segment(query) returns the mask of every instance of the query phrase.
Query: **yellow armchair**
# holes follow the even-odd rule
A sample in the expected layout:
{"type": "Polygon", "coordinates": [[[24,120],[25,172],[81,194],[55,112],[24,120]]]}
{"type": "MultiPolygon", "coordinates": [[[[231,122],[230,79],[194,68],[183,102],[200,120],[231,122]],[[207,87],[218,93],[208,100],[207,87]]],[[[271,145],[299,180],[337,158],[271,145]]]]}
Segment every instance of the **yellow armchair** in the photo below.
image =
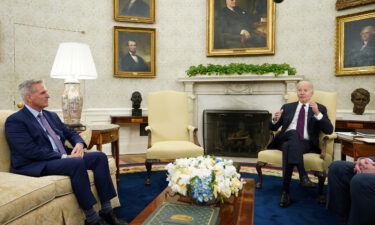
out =
{"type": "Polygon", "coordinates": [[[182,92],[170,91],[162,91],[158,92],[153,92],[148,94],[148,118],[149,126],[145,127],[148,132],[148,148],[146,152],[146,160],[145,164],[147,172],[146,184],[150,184],[151,171],[152,167],[152,162],[158,159],[174,159],[186,157],[196,157],[204,154],[204,150],[200,145],[197,138],[197,129],[189,124],[189,115],[188,100],[186,94],[182,92]]]}
{"type": "MultiPolygon", "coordinates": [[[[321,133],[319,137],[320,147],[322,151],[321,154],[311,153],[304,154],[304,165],[306,170],[313,171],[315,176],[318,178],[318,190],[319,200],[322,204],[324,201],[323,188],[325,180],[327,175],[328,167],[333,160],[333,149],[334,139],[337,137],[335,133],[328,135],[321,133]]],[[[258,153],[258,161],[256,165],[256,169],[258,174],[258,181],[256,184],[256,188],[262,188],[263,181],[262,176],[262,167],[266,165],[278,166],[282,167],[282,151],[277,149],[266,149],[258,153]]],[[[337,93],[335,92],[314,91],[314,96],[313,94],[312,100],[317,102],[326,106],[328,112],[328,116],[333,126],[335,126],[336,116],[336,111],[337,93]]],[[[294,102],[298,100],[296,93],[292,93],[288,95],[288,102],[294,102]]]]}

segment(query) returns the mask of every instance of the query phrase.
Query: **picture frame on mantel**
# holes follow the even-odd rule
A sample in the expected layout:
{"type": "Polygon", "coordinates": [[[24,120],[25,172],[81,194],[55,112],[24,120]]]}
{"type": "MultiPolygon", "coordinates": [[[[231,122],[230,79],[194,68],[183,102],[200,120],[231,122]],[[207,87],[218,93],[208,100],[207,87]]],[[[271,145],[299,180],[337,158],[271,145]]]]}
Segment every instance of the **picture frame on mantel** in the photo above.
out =
{"type": "Polygon", "coordinates": [[[341,10],[354,7],[370,4],[375,3],[375,0],[337,0],[336,3],[336,10],[341,10]]]}
{"type": "Polygon", "coordinates": [[[114,77],[125,77],[136,78],[145,77],[152,78],[156,76],[155,73],[155,51],[156,33],[154,28],[123,27],[119,26],[114,26],[114,77]]]}
{"type": "Polygon", "coordinates": [[[336,74],[337,76],[344,75],[358,75],[375,74],[375,10],[372,10],[336,17],[336,74]]]}
{"type": "Polygon", "coordinates": [[[155,0],[113,0],[114,2],[114,21],[125,22],[148,23],[154,23],[155,21],[155,0]]]}
{"type": "Polygon", "coordinates": [[[240,55],[269,55],[275,53],[275,3],[271,0],[256,0],[252,1],[244,0],[229,1],[219,0],[207,0],[207,41],[206,56],[213,56],[240,55]]]}

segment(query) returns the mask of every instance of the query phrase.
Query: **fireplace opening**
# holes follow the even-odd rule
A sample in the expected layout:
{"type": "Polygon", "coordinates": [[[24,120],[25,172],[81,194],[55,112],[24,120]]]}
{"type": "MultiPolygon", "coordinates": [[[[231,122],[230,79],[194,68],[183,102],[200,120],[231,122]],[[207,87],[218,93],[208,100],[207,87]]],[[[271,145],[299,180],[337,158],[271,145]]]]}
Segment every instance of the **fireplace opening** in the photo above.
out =
{"type": "Polygon", "coordinates": [[[268,142],[270,134],[269,127],[269,122],[271,118],[271,114],[267,111],[263,110],[203,110],[203,141],[205,153],[209,155],[224,156],[245,157],[256,158],[259,151],[264,149],[268,142]]]}

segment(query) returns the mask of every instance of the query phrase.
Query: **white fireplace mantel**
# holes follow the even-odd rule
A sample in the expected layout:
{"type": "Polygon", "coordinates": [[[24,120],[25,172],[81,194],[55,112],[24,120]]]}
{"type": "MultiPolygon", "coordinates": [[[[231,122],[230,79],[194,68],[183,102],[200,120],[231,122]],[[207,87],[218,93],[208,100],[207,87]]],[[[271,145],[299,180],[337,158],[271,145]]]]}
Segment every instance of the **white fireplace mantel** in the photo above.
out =
{"type": "Polygon", "coordinates": [[[269,75],[230,75],[226,76],[218,75],[214,75],[210,76],[199,76],[183,78],[178,78],[178,82],[184,83],[185,91],[193,100],[196,94],[281,94],[285,95],[289,92],[294,92],[298,81],[303,80],[303,76],[291,76],[283,75],[279,76],[269,75]]]}
{"type": "Polygon", "coordinates": [[[265,109],[271,112],[278,108],[286,101],[288,92],[296,92],[296,86],[299,81],[303,80],[304,76],[293,76],[283,75],[275,77],[274,75],[230,75],[226,76],[218,75],[213,75],[209,76],[201,76],[178,78],[177,81],[183,83],[185,92],[187,93],[190,102],[190,113],[192,117],[192,123],[200,129],[202,128],[202,116],[203,110],[215,108],[218,109],[265,109]]]}

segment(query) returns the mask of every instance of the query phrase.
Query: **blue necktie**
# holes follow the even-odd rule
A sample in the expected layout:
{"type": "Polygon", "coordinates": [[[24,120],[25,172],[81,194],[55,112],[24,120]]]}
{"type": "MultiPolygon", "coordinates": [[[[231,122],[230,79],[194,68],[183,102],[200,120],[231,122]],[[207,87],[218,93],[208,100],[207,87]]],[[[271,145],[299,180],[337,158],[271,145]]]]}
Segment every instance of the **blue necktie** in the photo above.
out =
{"type": "Polygon", "coordinates": [[[67,154],[63,145],[62,144],[61,140],[58,138],[56,134],[51,127],[46,119],[41,112],[40,114],[39,112],[38,117],[39,117],[44,128],[45,128],[47,132],[53,140],[54,142],[61,154],[67,154]]]}
{"type": "Polygon", "coordinates": [[[301,140],[305,139],[304,138],[304,134],[305,120],[305,104],[303,104],[300,110],[298,117],[296,129],[298,133],[301,140]]]}

